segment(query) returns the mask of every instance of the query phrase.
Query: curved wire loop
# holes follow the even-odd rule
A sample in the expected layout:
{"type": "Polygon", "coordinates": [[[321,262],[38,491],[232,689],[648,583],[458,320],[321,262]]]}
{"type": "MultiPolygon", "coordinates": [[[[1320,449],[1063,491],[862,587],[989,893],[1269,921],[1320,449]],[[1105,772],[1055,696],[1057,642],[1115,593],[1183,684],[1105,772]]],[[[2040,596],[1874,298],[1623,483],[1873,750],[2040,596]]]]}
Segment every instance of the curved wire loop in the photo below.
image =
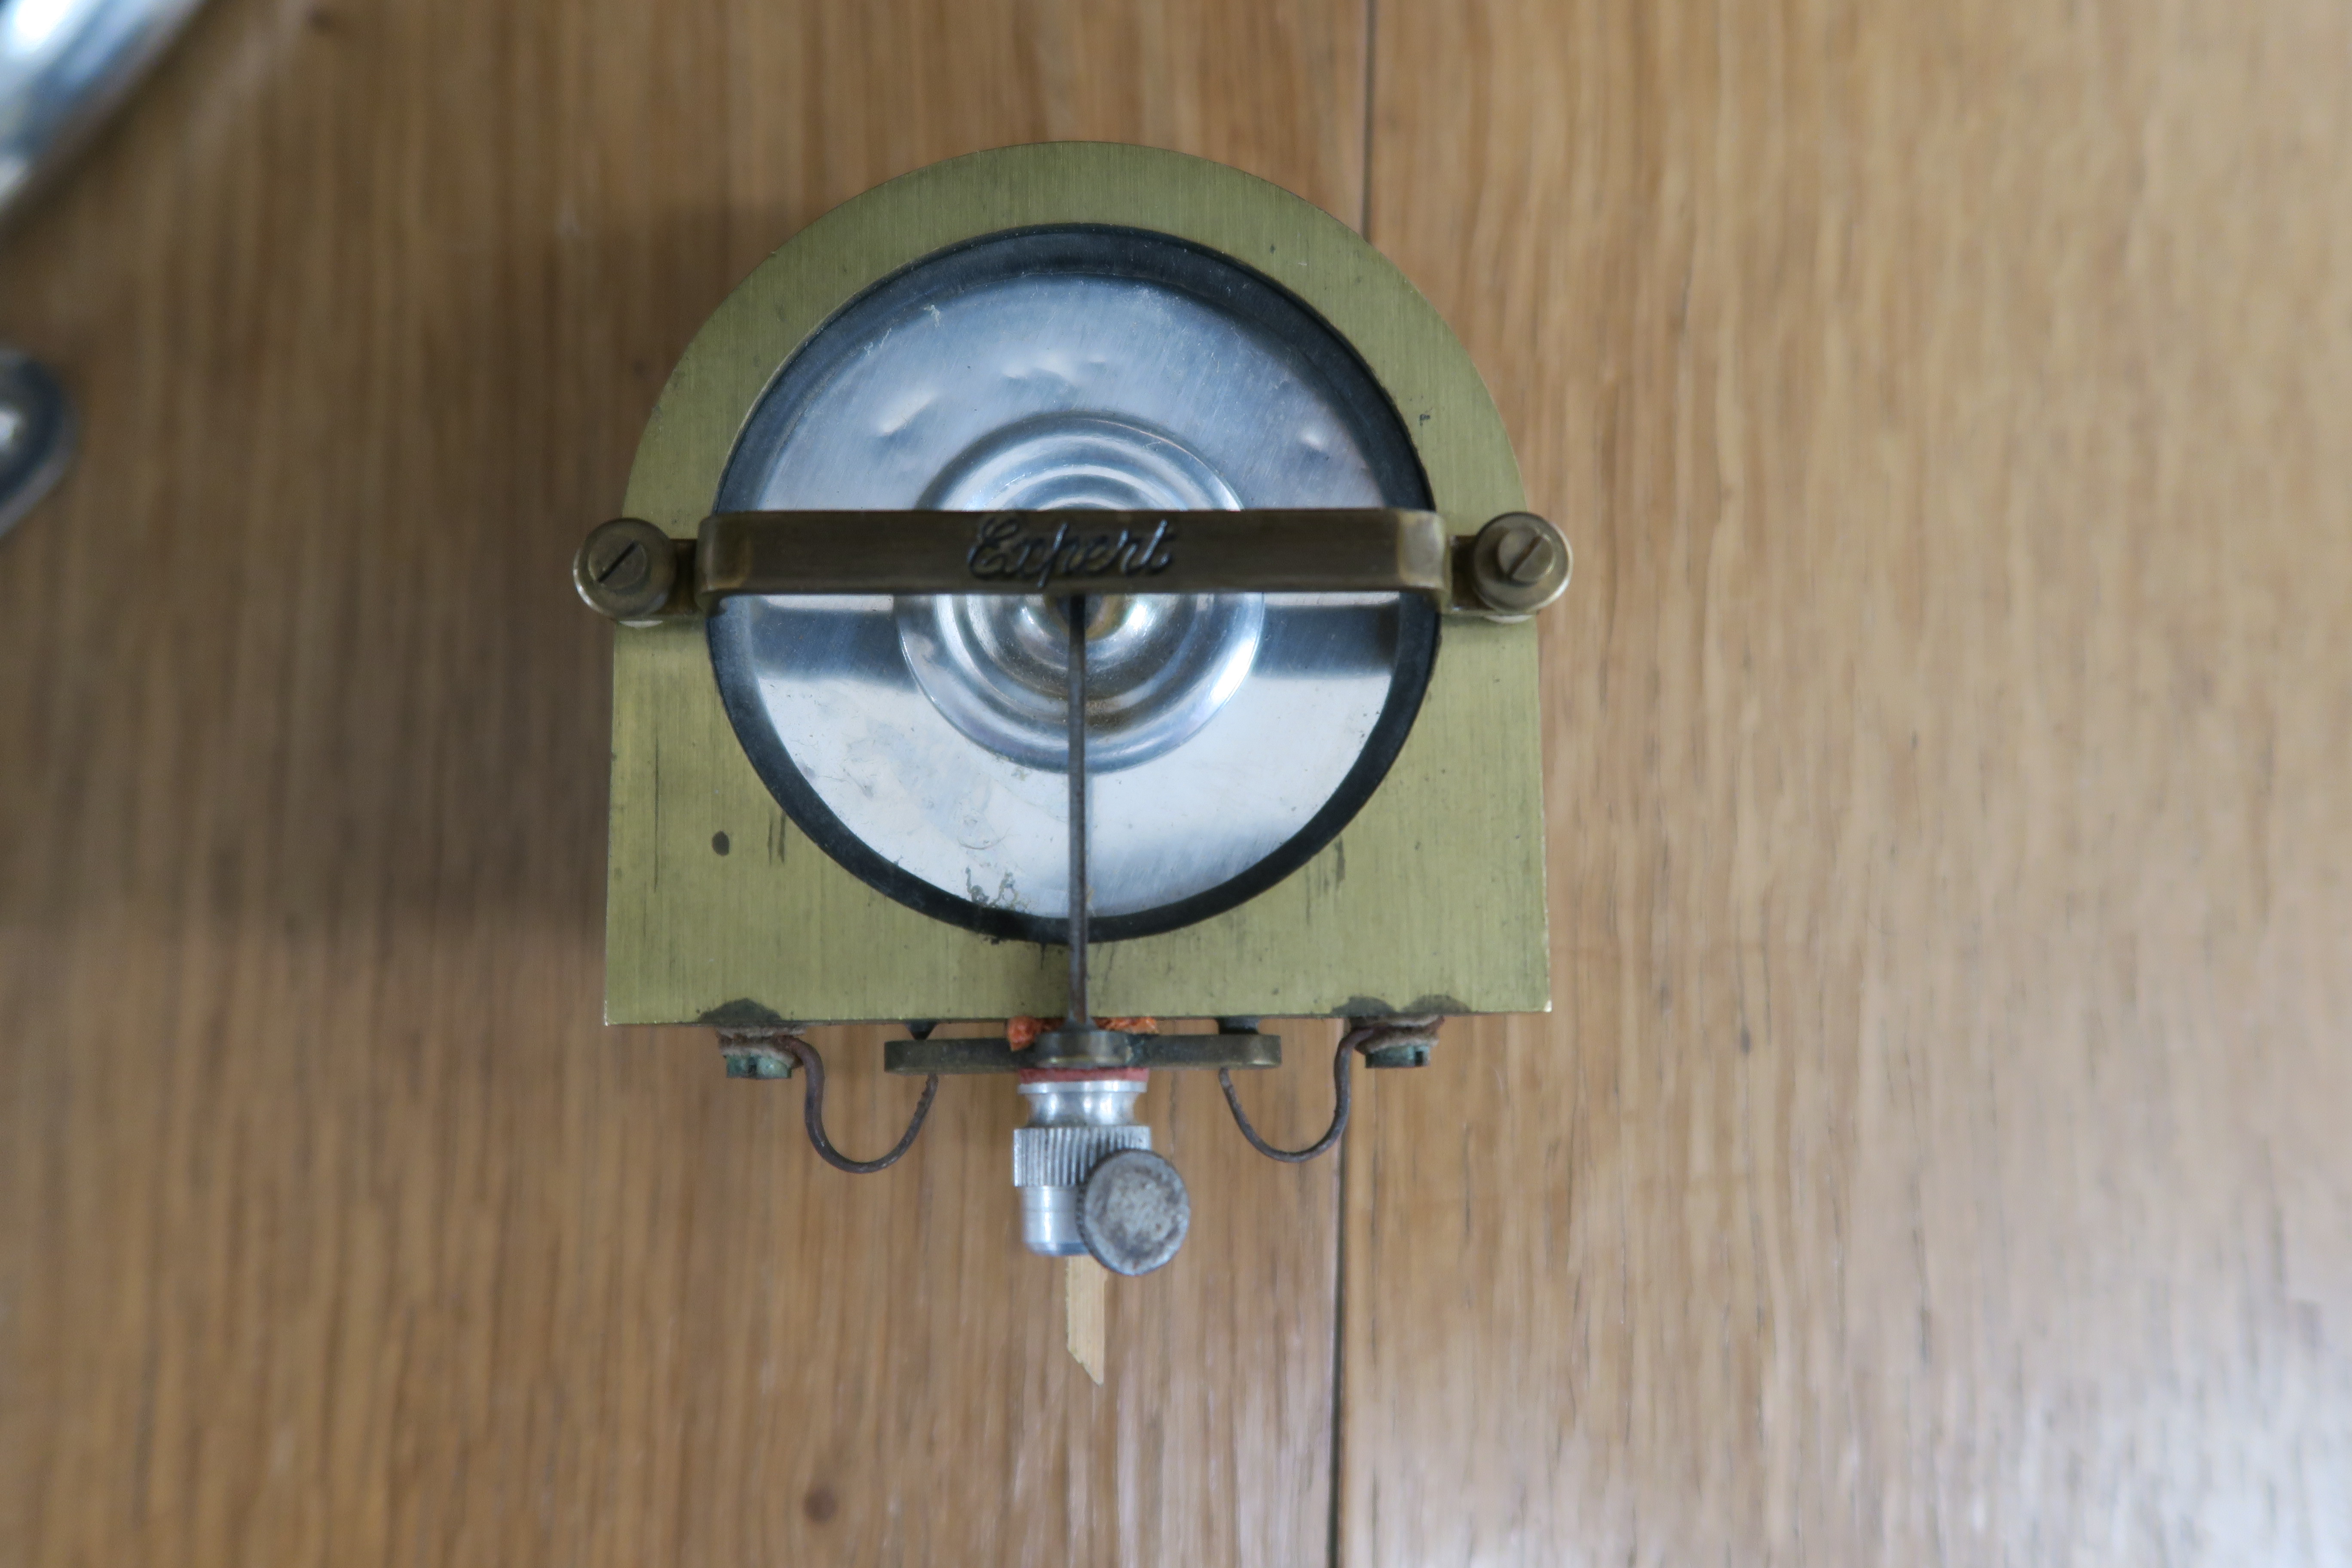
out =
{"type": "Polygon", "coordinates": [[[841,1153],[831,1142],[824,1129],[823,1113],[825,1087],[824,1065],[817,1049],[797,1035],[782,1033],[771,1039],[773,1047],[793,1058],[808,1076],[803,1103],[804,1125],[809,1141],[819,1156],[837,1169],[852,1174],[874,1173],[891,1166],[908,1151],[924,1123],[939,1087],[939,1074],[929,1075],[918,1106],[903,1135],[888,1152],[871,1161],[856,1161],[841,1153]]]}
{"type": "Polygon", "coordinates": [[[1388,1046],[1414,1043],[1433,1044],[1441,1018],[1439,1015],[1350,1019],[1334,1054],[1335,1110],[1326,1132],[1311,1144],[1295,1151],[1281,1150],[1265,1142],[1254,1128],[1239,1101],[1230,1069],[1221,1068],[1218,1079],[1239,1131],[1253,1148],[1265,1156],[1285,1163],[1305,1163],[1328,1152],[1344,1134],[1351,1114],[1350,1058],[1358,1051],[1368,1052],[1388,1046]]]}

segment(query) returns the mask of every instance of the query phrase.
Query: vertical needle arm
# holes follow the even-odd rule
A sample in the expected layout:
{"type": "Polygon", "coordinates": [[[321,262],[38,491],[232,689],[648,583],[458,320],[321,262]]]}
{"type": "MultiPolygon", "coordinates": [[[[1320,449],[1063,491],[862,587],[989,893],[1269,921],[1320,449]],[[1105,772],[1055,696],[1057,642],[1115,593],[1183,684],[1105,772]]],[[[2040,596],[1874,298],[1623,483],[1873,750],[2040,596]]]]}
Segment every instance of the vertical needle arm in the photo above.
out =
{"type": "Polygon", "coordinates": [[[1086,761],[1086,678],[1087,601],[1085,595],[1073,595],[1067,602],[1069,638],[1067,715],[1068,783],[1068,892],[1069,1008],[1066,1027],[1076,1029],[1093,1027],[1088,985],[1087,774],[1086,761]]]}

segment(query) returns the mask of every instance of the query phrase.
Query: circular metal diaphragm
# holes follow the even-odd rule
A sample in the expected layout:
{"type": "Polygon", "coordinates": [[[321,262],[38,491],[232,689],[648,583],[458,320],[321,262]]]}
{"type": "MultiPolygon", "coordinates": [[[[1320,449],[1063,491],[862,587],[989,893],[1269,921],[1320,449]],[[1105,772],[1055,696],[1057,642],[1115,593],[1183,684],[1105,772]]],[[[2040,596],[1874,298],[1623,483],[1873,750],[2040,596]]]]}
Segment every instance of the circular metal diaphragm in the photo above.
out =
{"type": "MultiPolygon", "coordinates": [[[[1301,303],[1247,268],[1172,238],[1129,229],[1067,227],[996,235],[929,258],[868,289],[813,336],[773,381],[744,425],[720,487],[717,509],[1187,510],[1430,504],[1426,481],[1394,407],[1347,344],[1301,303]]],[[[995,935],[1056,942],[1066,918],[1066,625],[1060,602],[1011,596],[731,598],[709,619],[709,647],[723,701],[752,765],[803,831],[871,885],[924,911],[995,935]]],[[[1304,863],[1342,828],[1382,778],[1417,713],[1436,646],[1435,609],[1406,595],[1129,595],[1097,603],[1088,618],[1088,755],[1094,934],[1110,940],[1167,931],[1238,904],[1304,863]]]]}

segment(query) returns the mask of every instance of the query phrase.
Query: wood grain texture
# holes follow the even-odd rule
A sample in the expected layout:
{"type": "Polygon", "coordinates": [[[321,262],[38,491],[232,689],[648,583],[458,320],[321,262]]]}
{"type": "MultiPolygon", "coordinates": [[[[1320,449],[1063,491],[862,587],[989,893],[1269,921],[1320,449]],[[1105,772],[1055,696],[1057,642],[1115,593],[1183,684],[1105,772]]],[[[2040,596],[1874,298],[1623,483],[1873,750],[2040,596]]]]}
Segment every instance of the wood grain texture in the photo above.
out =
{"type": "MultiPolygon", "coordinates": [[[[1574,531],[1580,579],[1546,633],[1557,1014],[1454,1032],[1432,1070],[1361,1080],[1347,1185],[1339,1555],[1349,1563],[2339,1563],[2352,1557],[2352,460],[2347,14],[2322,3],[1892,6],[1381,0],[1376,20],[1370,229],[1469,341],[1513,426],[1534,499],[1574,531]]],[[[1062,1352],[1057,1268],[1019,1258],[1001,1163],[1012,1107],[953,1087],[908,1165],[866,1184],[823,1170],[797,1139],[797,1086],[723,1082],[705,1036],[597,1028],[607,642],[562,582],[581,521],[608,510],[659,378],[723,291],[779,238],[873,181],[966,149],[1050,135],[1130,136],[1238,163],[1350,217],[1362,195],[1364,10],[1314,4],[307,5],[216,0],[163,74],[68,185],[0,240],[0,331],[65,367],[86,405],[89,454],[67,489],[0,548],[0,1563],[1319,1562],[1332,1496],[1333,1172],[1240,1159],[1212,1085],[1181,1084],[1154,1124],[1193,1183],[1195,1233],[1164,1287],[1111,1287],[1109,1381],[1098,1394],[1062,1352]]],[[[1282,1078],[1244,1090],[1277,1142],[1311,1136],[1328,1089],[1303,1035],[1282,1078]]],[[[841,1141],[878,1148],[913,1094],[841,1051],[841,1141]]]]}
{"type": "MultiPolygon", "coordinates": [[[[725,1082],[706,1032],[603,1031],[598,1021],[609,637],[563,581],[581,524],[613,509],[652,395],[695,327],[761,255],[830,205],[913,165],[974,148],[1059,134],[1158,140],[1253,169],[1352,217],[1360,204],[1363,16],[1353,4],[509,5],[219,2],[89,163],[0,247],[0,332],[60,364],[84,401],[87,456],[67,488],[0,552],[0,1562],[49,1564],[1319,1560],[1328,1537],[1336,1215],[1332,1170],[1276,1168],[1239,1149],[1213,1083],[1153,1089],[1155,1131],[1191,1175],[1199,1234],[1166,1276],[1111,1289],[1109,1378],[1098,1393],[1064,1352],[1059,1267],[1022,1254],[1004,1163],[1013,1099],[1002,1086],[954,1084],[908,1164],[870,1181],[824,1170],[799,1137],[799,1086],[725,1082]]],[[[855,1152],[886,1144],[915,1093],[837,1050],[836,1136],[855,1152]]],[[[1286,1135],[1320,1117],[1328,1089],[1315,1053],[1256,1094],[1286,1135]]]]}
{"type": "Polygon", "coordinates": [[[2352,1557],[2352,443],[2351,100],[2352,14],[2326,3],[1915,6],[1382,0],[1377,20],[1370,236],[1432,294],[1486,369],[1519,447],[1532,500],[1570,528],[1579,579],[1545,633],[1556,1015],[1457,1031],[1435,1068],[1360,1112],[1348,1187],[1343,1555],[1349,1563],[2344,1563],[2352,1557]]]}

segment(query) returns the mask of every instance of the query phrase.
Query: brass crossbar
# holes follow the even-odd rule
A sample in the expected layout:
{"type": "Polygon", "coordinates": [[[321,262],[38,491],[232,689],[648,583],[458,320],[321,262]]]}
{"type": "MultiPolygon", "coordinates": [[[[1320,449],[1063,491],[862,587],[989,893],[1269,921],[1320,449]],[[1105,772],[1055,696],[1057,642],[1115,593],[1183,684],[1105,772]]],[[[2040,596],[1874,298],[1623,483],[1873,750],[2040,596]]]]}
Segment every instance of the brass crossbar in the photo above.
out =
{"type": "Polygon", "coordinates": [[[631,624],[708,613],[729,595],[984,594],[1085,595],[1308,592],[1418,593],[1448,613],[1519,619],[1556,599],[1570,575],[1569,545],[1549,522],[1528,513],[1505,514],[1475,535],[1451,536],[1440,514],[1397,508],[1150,511],[1075,510],[828,510],[730,512],[706,517],[695,542],[675,541],[648,522],[621,518],[591,531],[574,561],[575,585],[593,609],[631,624]]]}
{"type": "Polygon", "coordinates": [[[1302,591],[1404,591],[1443,595],[1449,588],[1444,521],[1433,513],[1384,508],[1230,511],[820,511],[725,513],[701,523],[694,597],[703,608],[731,594],[1005,594],[1034,595],[1302,591]]]}

